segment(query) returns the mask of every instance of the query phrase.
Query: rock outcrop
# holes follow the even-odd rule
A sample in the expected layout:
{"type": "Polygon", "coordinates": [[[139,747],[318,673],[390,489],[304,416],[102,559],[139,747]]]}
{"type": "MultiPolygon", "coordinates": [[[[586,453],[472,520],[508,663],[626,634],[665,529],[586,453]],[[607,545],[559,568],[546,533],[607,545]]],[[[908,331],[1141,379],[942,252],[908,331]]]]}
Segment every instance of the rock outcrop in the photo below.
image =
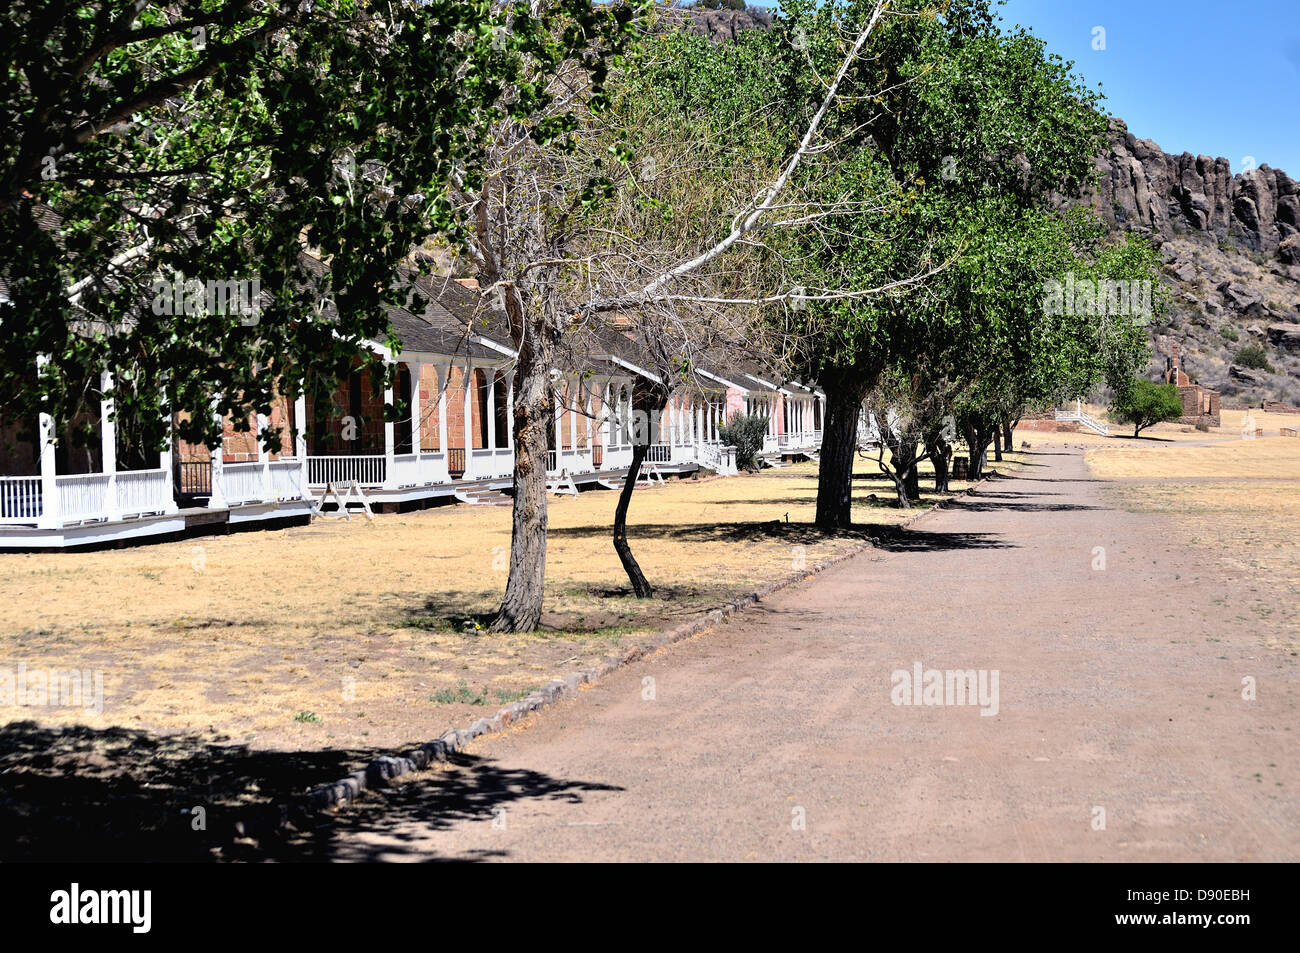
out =
{"type": "Polygon", "coordinates": [[[1099,192],[1090,197],[1094,204],[1117,224],[1142,228],[1166,239],[1179,235],[1199,233],[1280,258],[1286,265],[1300,263],[1300,184],[1284,172],[1265,165],[1233,175],[1228,159],[1203,156],[1165,154],[1155,142],[1134,136],[1120,119],[1112,119],[1110,151],[1096,160],[1100,174],[1099,192]]]}

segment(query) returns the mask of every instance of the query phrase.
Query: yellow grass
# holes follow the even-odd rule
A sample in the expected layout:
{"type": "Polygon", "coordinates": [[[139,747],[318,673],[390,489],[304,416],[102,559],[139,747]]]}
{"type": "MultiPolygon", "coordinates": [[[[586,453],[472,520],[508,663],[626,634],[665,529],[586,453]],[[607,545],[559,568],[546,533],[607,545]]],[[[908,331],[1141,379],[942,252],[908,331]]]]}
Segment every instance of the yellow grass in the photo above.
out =
{"type": "Polygon", "coordinates": [[[1247,440],[1219,441],[1209,445],[1171,444],[1130,445],[1120,448],[1108,447],[1088,450],[1086,457],[1095,474],[1108,478],[1197,478],[1234,477],[1300,479],[1300,438],[1265,437],[1247,440]]]}
{"type": "MultiPolygon", "coordinates": [[[[4,716],[174,732],[207,732],[274,748],[400,744],[424,740],[494,709],[554,677],[630,647],[641,636],[862,545],[861,534],[826,536],[812,530],[817,467],[814,463],[760,474],[636,490],[628,530],[634,551],[660,598],[632,599],[609,539],[615,492],[585,492],[578,498],[551,498],[545,628],[536,634],[499,636],[464,628],[495,607],[504,588],[510,529],[510,507],[448,506],[407,514],[317,522],[309,527],[202,538],[122,550],[0,556],[0,666],[103,670],[106,709],[99,717],[73,708],[7,709],[4,716]]],[[[855,521],[892,524],[916,512],[893,509],[887,482],[858,480],[855,521]]]]}

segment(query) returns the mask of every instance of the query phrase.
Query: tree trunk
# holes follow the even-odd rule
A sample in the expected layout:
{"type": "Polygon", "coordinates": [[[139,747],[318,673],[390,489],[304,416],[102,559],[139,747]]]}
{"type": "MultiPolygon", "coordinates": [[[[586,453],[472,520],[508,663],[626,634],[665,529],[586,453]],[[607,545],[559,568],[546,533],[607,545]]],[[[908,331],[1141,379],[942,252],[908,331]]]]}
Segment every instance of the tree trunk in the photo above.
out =
{"type": "MultiPolygon", "coordinates": [[[[552,337],[541,318],[525,317],[523,305],[516,292],[504,295],[511,323],[522,330],[518,342],[513,425],[514,451],[512,533],[508,580],[503,601],[489,628],[495,632],[532,632],[539,623],[543,606],[548,519],[546,488],[548,432],[554,421],[554,402],[549,375],[552,358],[552,337]]],[[[468,459],[472,454],[472,444],[467,435],[465,452],[468,459]]]]}
{"type": "Polygon", "coordinates": [[[651,598],[655,592],[644,575],[628,544],[626,532],[626,518],[636,481],[649,445],[641,440],[634,443],[632,460],[617,502],[613,528],[613,544],[635,595],[639,598],[651,598]]]}
{"type": "Polygon", "coordinates": [[[1003,444],[1002,431],[1000,426],[995,424],[993,428],[993,436],[994,456],[995,462],[1003,462],[1003,444]]]}
{"type": "Polygon", "coordinates": [[[968,421],[963,425],[963,430],[970,453],[969,481],[974,482],[983,478],[986,452],[991,438],[991,429],[982,421],[977,423],[968,421]]]}
{"type": "Polygon", "coordinates": [[[1014,449],[1014,427],[1020,421],[1008,419],[1002,423],[1003,435],[1003,445],[1005,450],[1010,451],[1014,449]]]}
{"type": "Polygon", "coordinates": [[[950,462],[952,451],[951,446],[940,437],[927,445],[927,447],[935,470],[935,493],[949,493],[949,484],[950,462]]]}
{"type": "Polygon", "coordinates": [[[848,529],[851,525],[852,473],[856,450],[857,427],[863,393],[863,388],[848,385],[842,381],[824,381],[823,386],[826,392],[826,412],[819,468],[815,523],[820,530],[848,529]]]}

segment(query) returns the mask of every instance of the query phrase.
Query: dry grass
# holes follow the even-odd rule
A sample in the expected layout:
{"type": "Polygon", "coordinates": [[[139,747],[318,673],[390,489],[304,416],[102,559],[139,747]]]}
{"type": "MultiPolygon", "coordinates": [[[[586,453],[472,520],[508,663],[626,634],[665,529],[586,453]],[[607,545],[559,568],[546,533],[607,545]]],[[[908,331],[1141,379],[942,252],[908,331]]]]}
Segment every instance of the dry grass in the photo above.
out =
{"type": "MultiPolygon", "coordinates": [[[[1261,632],[1267,645],[1293,652],[1300,648],[1300,631],[1295,608],[1295,593],[1300,590],[1300,439],[1275,436],[1242,440],[1240,434],[1242,412],[1225,412],[1223,432],[1215,440],[1113,443],[1086,451],[1086,458],[1093,473],[1101,478],[1126,481],[1110,489],[1114,501],[1136,511],[1165,513],[1177,524],[1179,535],[1217,560],[1226,579],[1232,581],[1244,625],[1261,632]]],[[[1266,432],[1280,419],[1282,427],[1295,417],[1252,412],[1266,432]]]]}
{"type": "MultiPolygon", "coordinates": [[[[826,536],[812,529],[817,467],[814,463],[760,474],[638,490],[630,514],[632,546],[660,597],[649,601],[631,598],[608,535],[616,493],[595,491],[553,501],[548,549],[548,592],[542,632],[502,637],[471,628],[496,606],[504,587],[510,508],[452,506],[367,520],[319,521],[310,527],[203,538],[115,551],[0,556],[0,666],[103,670],[105,710],[97,716],[71,708],[7,709],[5,715],[54,725],[78,723],[232,739],[270,750],[395,746],[429,739],[563,674],[634,644],[638,637],[861,545],[863,533],[826,536]]],[[[892,507],[889,486],[870,463],[860,462],[855,520],[876,524],[894,524],[912,514],[892,507]]]]}
{"type": "Polygon", "coordinates": [[[1300,480],[1300,438],[1265,437],[1248,440],[1239,439],[1205,444],[1181,443],[1090,449],[1085,456],[1094,472],[1100,477],[1132,479],[1239,478],[1300,480]]]}

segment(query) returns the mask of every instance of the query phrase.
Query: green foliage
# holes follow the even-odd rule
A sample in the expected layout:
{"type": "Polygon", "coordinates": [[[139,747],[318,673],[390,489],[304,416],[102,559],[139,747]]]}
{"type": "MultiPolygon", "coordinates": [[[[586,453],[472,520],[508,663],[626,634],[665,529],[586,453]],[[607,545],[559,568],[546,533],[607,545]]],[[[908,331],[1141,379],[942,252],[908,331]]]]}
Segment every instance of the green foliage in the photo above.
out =
{"type": "Polygon", "coordinates": [[[759,468],[758,455],[761,451],[770,421],[766,416],[737,413],[731,416],[719,430],[719,436],[723,443],[736,447],[736,458],[738,468],[746,470],[755,470],[759,468]]]}
{"type": "Polygon", "coordinates": [[[1219,328],[1219,333],[1222,338],[1231,342],[1236,342],[1239,338],[1239,333],[1236,328],[1229,325],[1224,325],[1219,328]]]}
{"type": "MultiPolygon", "coordinates": [[[[112,395],[120,416],[139,419],[142,438],[157,448],[164,438],[164,413],[186,412],[180,436],[210,443],[218,437],[211,406],[237,420],[268,411],[275,395],[330,391],[362,354],[379,382],[393,374],[362,342],[393,343],[387,308],[424,306],[393,282],[396,267],[432,234],[457,240],[463,229],[447,190],[453,176],[474,187],[488,128],[505,115],[526,126],[552,101],[547,86],[528,77],[553,75],[559,63],[578,61],[599,98],[607,70],[605,53],[617,52],[633,9],[559,0],[530,13],[527,3],[444,0],[390,5],[341,0],[268,4],[255,0],[125,4],[96,0],[17,0],[0,13],[0,110],[11,133],[0,142],[0,272],[10,300],[0,304],[0,344],[11,372],[0,378],[0,409],[10,418],[31,419],[39,409],[67,422],[112,395]],[[227,313],[155,313],[151,283],[177,274],[202,281],[259,280],[265,300],[254,320],[227,313]],[[113,370],[118,385],[109,396],[98,393],[100,370],[113,370]],[[330,259],[328,276],[309,262],[304,251],[330,259]],[[76,306],[69,290],[83,281],[76,306]],[[38,375],[38,354],[49,359],[38,375]]],[[[572,128],[561,114],[536,123],[537,140],[563,142],[572,128]]]]}
{"type": "Polygon", "coordinates": [[[1253,342],[1242,346],[1238,351],[1234,362],[1243,367],[1271,372],[1273,368],[1268,358],[1267,353],[1262,345],[1253,342]]]}
{"type": "Polygon", "coordinates": [[[1158,384],[1143,378],[1133,378],[1115,397],[1110,409],[1111,418],[1122,423],[1133,423],[1135,436],[1151,425],[1180,418],[1183,410],[1176,386],[1172,384],[1158,384]]]}

